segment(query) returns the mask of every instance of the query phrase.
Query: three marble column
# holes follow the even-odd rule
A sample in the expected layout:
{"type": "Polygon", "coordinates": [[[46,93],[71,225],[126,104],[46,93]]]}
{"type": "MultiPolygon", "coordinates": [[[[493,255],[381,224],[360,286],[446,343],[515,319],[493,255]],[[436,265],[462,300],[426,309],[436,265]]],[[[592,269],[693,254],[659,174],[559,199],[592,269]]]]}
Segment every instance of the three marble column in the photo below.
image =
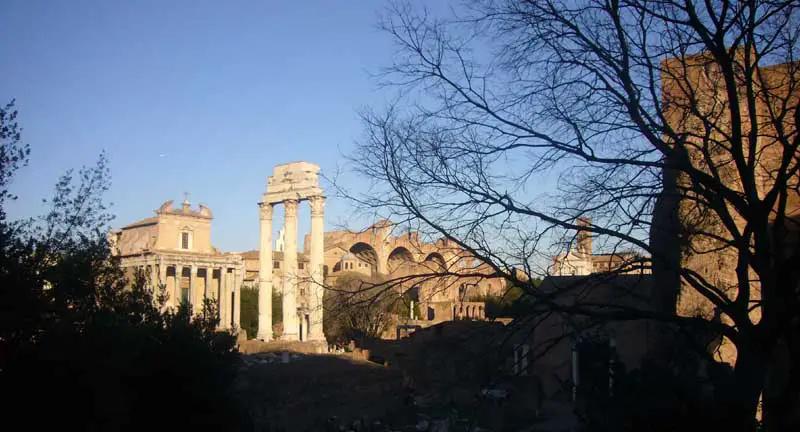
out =
{"type": "MultiPolygon", "coordinates": [[[[299,199],[285,199],[278,202],[260,202],[259,300],[259,314],[258,339],[265,341],[272,340],[272,301],[273,283],[272,228],[273,206],[278,203],[284,203],[284,221],[285,241],[283,255],[283,272],[282,285],[283,333],[280,337],[281,340],[294,341],[299,340],[299,319],[297,305],[298,286],[302,278],[298,270],[297,217],[299,199]]],[[[312,196],[308,198],[311,206],[311,236],[309,272],[309,317],[308,340],[313,341],[325,340],[322,325],[323,310],[322,305],[324,248],[324,196],[312,196]]]]}

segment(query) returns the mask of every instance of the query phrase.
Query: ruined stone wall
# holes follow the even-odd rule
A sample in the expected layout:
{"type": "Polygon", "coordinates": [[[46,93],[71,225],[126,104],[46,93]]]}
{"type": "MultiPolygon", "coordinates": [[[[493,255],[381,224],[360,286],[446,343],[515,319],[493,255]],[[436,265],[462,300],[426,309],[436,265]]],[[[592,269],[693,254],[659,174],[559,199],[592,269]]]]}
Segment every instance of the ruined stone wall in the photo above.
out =
{"type": "Polygon", "coordinates": [[[146,225],[122,230],[118,235],[115,245],[119,254],[124,256],[139,253],[146,249],[152,248],[155,244],[158,233],[158,228],[156,224],[146,225]]]}
{"type": "MultiPolygon", "coordinates": [[[[700,316],[710,320],[717,313],[712,303],[678,276],[677,268],[692,269],[732,300],[737,296],[739,280],[736,273],[738,250],[729,244],[732,237],[712,208],[720,203],[710,203],[691,187],[691,179],[668,168],[663,174],[664,189],[655,206],[651,231],[651,244],[654,249],[653,271],[663,296],[675,298],[677,313],[684,316],[700,316]]],[[[687,155],[693,166],[720,178],[727,187],[741,192],[741,178],[732,159],[724,128],[732,123],[725,90],[717,66],[705,53],[683,59],[673,59],[663,62],[663,98],[667,121],[674,130],[687,136],[687,155]],[[707,131],[698,113],[723,130],[707,131]],[[691,105],[696,112],[688,112],[691,105]]],[[[765,96],[758,99],[756,165],[754,172],[756,183],[761,194],[774,186],[773,173],[781,158],[782,147],[775,139],[777,133],[767,101],[784,100],[796,106],[799,94],[788,94],[786,84],[799,78],[788,76],[786,64],[760,69],[757,73],[756,92],[765,96]],[[761,87],[761,78],[768,86],[761,87]]],[[[719,361],[735,363],[736,352],[729,340],[724,339],[716,354],[719,361]]],[[[759,281],[750,269],[751,301],[760,300],[759,281]]],[[[747,221],[728,205],[727,207],[740,231],[747,221]]],[[[796,211],[800,196],[790,196],[788,215],[796,211]]],[[[744,134],[748,133],[753,127],[744,113],[742,119],[744,134]]],[[[790,122],[790,114],[784,123],[791,135],[796,132],[790,122]]],[[[751,311],[751,319],[757,322],[760,318],[760,308],[751,311]]],[[[730,324],[731,319],[723,314],[720,319],[730,324]]],[[[748,113],[743,101],[740,110],[748,113]]]]}

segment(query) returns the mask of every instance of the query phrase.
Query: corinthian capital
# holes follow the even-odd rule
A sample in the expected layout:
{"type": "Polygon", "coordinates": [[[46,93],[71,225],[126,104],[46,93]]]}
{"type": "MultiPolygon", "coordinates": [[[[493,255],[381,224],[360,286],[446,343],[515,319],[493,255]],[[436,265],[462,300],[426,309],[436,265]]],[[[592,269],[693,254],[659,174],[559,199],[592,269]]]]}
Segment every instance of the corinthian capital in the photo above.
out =
{"type": "Polygon", "coordinates": [[[260,213],[260,217],[261,219],[265,219],[272,220],[273,214],[273,204],[264,202],[263,203],[259,203],[260,213]]]}
{"type": "Polygon", "coordinates": [[[285,217],[297,217],[298,205],[298,200],[292,199],[288,199],[283,202],[285,207],[285,217]]]}
{"type": "Polygon", "coordinates": [[[309,198],[309,202],[311,209],[311,216],[322,216],[324,213],[325,197],[321,196],[314,196],[309,198]]]}

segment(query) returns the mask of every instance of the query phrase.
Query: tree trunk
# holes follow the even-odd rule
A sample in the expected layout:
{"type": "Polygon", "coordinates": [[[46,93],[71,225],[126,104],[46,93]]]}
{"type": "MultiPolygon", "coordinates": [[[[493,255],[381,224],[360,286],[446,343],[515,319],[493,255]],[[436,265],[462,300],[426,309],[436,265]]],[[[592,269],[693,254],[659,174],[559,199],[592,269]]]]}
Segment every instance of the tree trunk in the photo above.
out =
{"type": "Polygon", "coordinates": [[[723,402],[730,420],[733,424],[727,425],[730,430],[752,431],[756,429],[756,417],[760,396],[763,390],[767,371],[767,359],[755,346],[738,346],[737,360],[733,373],[733,382],[729,392],[725,392],[723,402]]]}
{"type": "Polygon", "coordinates": [[[798,382],[797,372],[792,360],[793,356],[786,340],[781,340],[776,346],[770,361],[764,387],[763,398],[763,420],[766,431],[800,430],[800,406],[798,402],[798,382]]]}

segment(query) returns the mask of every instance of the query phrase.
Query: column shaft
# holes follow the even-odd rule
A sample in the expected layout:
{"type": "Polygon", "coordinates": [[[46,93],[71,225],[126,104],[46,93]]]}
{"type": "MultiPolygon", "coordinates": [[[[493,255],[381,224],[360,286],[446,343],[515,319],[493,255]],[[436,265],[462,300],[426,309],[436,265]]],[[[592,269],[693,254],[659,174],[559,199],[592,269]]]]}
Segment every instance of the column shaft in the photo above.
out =
{"type": "Polygon", "coordinates": [[[242,272],[238,267],[234,271],[234,276],[233,299],[234,303],[233,308],[233,324],[234,328],[239,329],[240,327],[241,303],[241,298],[242,272]]]}
{"type": "Polygon", "coordinates": [[[189,287],[189,293],[188,297],[192,315],[198,313],[202,308],[202,304],[199,304],[196,293],[198,287],[196,283],[197,275],[197,268],[193,263],[190,268],[189,287]]]}
{"type": "Polygon", "coordinates": [[[173,307],[177,306],[178,302],[174,299],[176,299],[177,288],[176,287],[177,283],[175,275],[177,274],[178,268],[174,264],[170,265],[165,265],[168,274],[169,267],[173,267],[173,275],[171,279],[166,275],[165,293],[167,300],[166,305],[173,307]]]}
{"type": "Polygon", "coordinates": [[[156,295],[160,295],[164,292],[162,288],[166,288],[167,278],[167,269],[166,262],[160,261],[158,266],[159,274],[159,278],[157,282],[157,286],[156,295]]]}
{"type": "Polygon", "coordinates": [[[212,298],[209,281],[211,279],[209,273],[210,268],[206,266],[204,273],[204,296],[203,294],[204,299],[210,299],[212,298]]]}
{"type": "Polygon", "coordinates": [[[219,306],[220,322],[219,326],[223,329],[227,329],[230,327],[229,306],[230,291],[228,287],[228,276],[226,267],[220,267],[220,293],[219,306]]]}
{"type": "Polygon", "coordinates": [[[310,311],[309,320],[308,338],[312,341],[318,341],[325,340],[323,329],[323,313],[324,275],[323,271],[324,259],[324,210],[325,198],[320,196],[310,198],[311,212],[311,233],[309,281],[309,307],[310,311]]]}
{"type": "Polygon", "coordinates": [[[296,300],[296,295],[298,282],[297,275],[297,218],[298,200],[284,200],[285,212],[285,233],[283,281],[283,340],[294,341],[298,339],[298,324],[296,300]]]}
{"type": "Polygon", "coordinates": [[[272,282],[273,264],[272,241],[272,230],[273,204],[264,202],[260,204],[260,247],[259,251],[258,310],[258,331],[257,338],[263,341],[270,341],[272,338],[272,293],[273,289],[272,282]]]}
{"type": "Polygon", "coordinates": [[[175,265],[175,304],[177,308],[182,304],[183,300],[183,274],[184,266],[180,265],[175,265]]]}
{"type": "Polygon", "coordinates": [[[151,265],[148,266],[149,272],[148,271],[149,284],[154,297],[158,291],[158,273],[155,260],[151,265]]]}

